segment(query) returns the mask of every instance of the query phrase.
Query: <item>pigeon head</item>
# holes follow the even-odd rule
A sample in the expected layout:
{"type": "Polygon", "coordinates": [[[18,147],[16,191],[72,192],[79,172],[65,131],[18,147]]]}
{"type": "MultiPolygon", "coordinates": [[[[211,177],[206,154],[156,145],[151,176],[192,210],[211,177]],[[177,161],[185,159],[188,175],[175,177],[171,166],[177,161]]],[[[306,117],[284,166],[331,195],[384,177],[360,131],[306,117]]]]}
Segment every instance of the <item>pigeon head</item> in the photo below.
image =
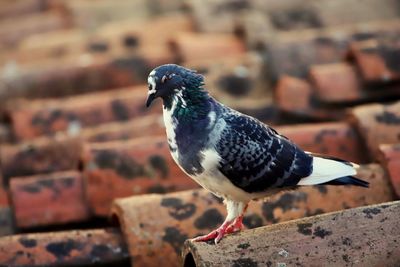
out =
{"type": "Polygon", "coordinates": [[[182,95],[184,91],[199,90],[203,84],[203,76],[196,73],[196,71],[188,69],[178,65],[172,64],[166,64],[158,67],[151,71],[148,77],[148,88],[149,86],[148,97],[146,102],[146,106],[149,107],[154,99],[159,97],[163,99],[164,103],[171,102],[175,95],[182,95]]]}

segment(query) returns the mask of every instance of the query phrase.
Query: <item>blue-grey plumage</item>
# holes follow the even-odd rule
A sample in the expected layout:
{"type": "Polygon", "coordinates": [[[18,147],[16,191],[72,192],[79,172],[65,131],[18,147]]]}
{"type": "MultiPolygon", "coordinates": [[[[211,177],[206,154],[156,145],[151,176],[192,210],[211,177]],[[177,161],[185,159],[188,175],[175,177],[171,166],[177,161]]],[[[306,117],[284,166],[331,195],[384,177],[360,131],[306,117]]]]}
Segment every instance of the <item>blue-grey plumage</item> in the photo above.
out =
{"type": "Polygon", "coordinates": [[[305,152],[285,137],[279,134],[272,128],[254,118],[247,116],[221,104],[209,95],[204,88],[204,82],[203,77],[192,70],[173,64],[167,64],[156,68],[149,74],[148,81],[149,86],[147,106],[157,97],[161,97],[163,101],[163,113],[169,146],[173,158],[185,173],[205,188],[220,197],[224,198],[227,206],[228,214],[224,222],[220,227],[209,234],[195,239],[199,241],[214,239],[216,243],[227,233],[241,230],[243,226],[242,221],[248,202],[254,199],[264,198],[283,189],[292,188],[302,185],[327,184],[337,185],[350,184],[367,187],[368,183],[353,177],[357,171],[358,165],[338,159],[305,152]]]}

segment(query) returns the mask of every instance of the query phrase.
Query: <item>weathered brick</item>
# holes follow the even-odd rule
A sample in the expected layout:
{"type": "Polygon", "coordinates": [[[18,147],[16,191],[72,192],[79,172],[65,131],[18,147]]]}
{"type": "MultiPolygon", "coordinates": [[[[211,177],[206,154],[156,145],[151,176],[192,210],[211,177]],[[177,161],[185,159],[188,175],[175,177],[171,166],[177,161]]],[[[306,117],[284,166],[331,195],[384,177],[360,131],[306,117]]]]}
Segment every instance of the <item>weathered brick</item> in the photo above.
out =
{"type": "MultiPolygon", "coordinates": [[[[12,138],[12,134],[11,132],[10,125],[6,124],[4,124],[0,122],[0,144],[11,142],[12,138]]],[[[0,115],[2,111],[0,109],[0,115]]]]}
{"type": "Polygon", "coordinates": [[[147,97],[147,88],[144,86],[140,86],[107,92],[89,94],[56,100],[43,100],[23,102],[10,108],[10,115],[15,136],[19,140],[31,139],[38,136],[45,135],[53,135],[58,132],[66,131],[69,135],[75,135],[79,133],[81,128],[98,125],[102,123],[117,121],[126,121],[135,117],[153,113],[157,113],[161,112],[161,108],[157,104],[148,109],[145,106],[145,101],[147,97]]]}
{"type": "Polygon", "coordinates": [[[30,142],[23,143],[16,145],[4,145],[0,147],[0,152],[1,166],[4,180],[2,184],[7,185],[11,177],[32,175],[42,173],[48,173],[65,170],[78,169],[83,145],[81,140],[77,138],[43,138],[30,142]]]}
{"type": "Polygon", "coordinates": [[[387,145],[389,144],[381,144],[379,147],[380,153],[381,151],[379,159],[383,165],[385,165],[386,168],[391,180],[394,189],[398,197],[400,198],[400,143],[396,143],[398,144],[387,145]]]}
{"type": "Polygon", "coordinates": [[[393,80],[400,80],[400,66],[398,63],[400,59],[400,47],[398,44],[398,38],[388,38],[383,39],[376,39],[360,42],[354,42],[351,47],[351,53],[357,63],[363,78],[367,81],[381,81],[385,82],[393,80]]]}
{"type": "Polygon", "coordinates": [[[28,228],[42,226],[61,224],[86,220],[90,216],[89,211],[85,196],[83,185],[83,178],[80,172],[74,171],[69,171],[65,172],[59,172],[43,175],[38,175],[26,177],[14,177],[10,182],[10,193],[13,206],[17,226],[21,228],[28,228]]]}
{"type": "Polygon", "coordinates": [[[181,170],[173,160],[170,154],[166,139],[163,135],[162,137],[152,137],[136,139],[130,141],[126,141],[96,144],[89,144],[86,148],[84,167],[84,173],[87,180],[87,193],[90,206],[94,213],[98,215],[104,216],[108,215],[112,201],[116,198],[148,193],[162,193],[187,189],[197,187],[197,184],[189,178],[181,170]]]}
{"type": "Polygon", "coordinates": [[[217,245],[206,242],[197,242],[190,240],[186,241],[182,252],[184,267],[195,266],[276,266],[295,265],[316,266],[320,265],[329,266],[344,266],[348,265],[363,266],[397,266],[400,259],[400,246],[398,240],[400,236],[400,229],[397,224],[400,211],[400,201],[361,207],[318,216],[310,217],[277,225],[262,227],[227,237],[217,245]]]}
{"type": "Polygon", "coordinates": [[[20,0],[16,1],[2,1],[0,4],[0,19],[3,19],[2,20],[6,18],[15,17],[23,15],[27,15],[35,13],[43,12],[46,8],[46,4],[45,1],[41,0],[20,0]]]}
{"type": "Polygon", "coordinates": [[[333,1],[306,1],[304,2],[309,3],[312,9],[321,18],[321,22],[325,27],[330,26],[335,26],[367,23],[377,21],[383,21],[393,19],[397,19],[398,15],[397,11],[400,7],[398,1],[394,0],[383,0],[378,2],[374,0],[363,0],[361,5],[357,0],[337,0],[333,1]]]}
{"type": "Polygon", "coordinates": [[[131,18],[135,18],[139,21],[149,19],[151,14],[147,0],[127,0],[123,1],[103,0],[96,0],[96,2],[84,0],[74,0],[65,2],[67,7],[74,19],[75,26],[89,30],[100,26],[110,22],[111,21],[122,20],[131,18]]]}
{"type": "Polygon", "coordinates": [[[319,153],[336,157],[357,163],[367,163],[367,158],[363,144],[357,133],[349,124],[342,122],[334,122],[330,123],[301,124],[288,126],[281,126],[276,128],[278,132],[286,136],[303,149],[310,152],[319,153]]]}
{"type": "Polygon", "coordinates": [[[232,35],[195,33],[180,33],[171,38],[171,49],[176,56],[175,57],[183,61],[192,61],[208,59],[213,60],[223,57],[230,57],[237,56],[245,52],[245,46],[241,40],[232,35]]]}
{"type": "Polygon", "coordinates": [[[98,229],[34,233],[14,235],[0,238],[0,265],[5,266],[37,267],[42,266],[93,266],[97,265],[110,266],[127,266],[124,261],[129,260],[129,254],[122,235],[119,230],[112,228],[98,229]]]}
{"type": "Polygon", "coordinates": [[[16,98],[39,98],[60,97],[96,91],[113,89],[147,83],[147,77],[149,72],[155,67],[162,64],[174,62],[171,55],[167,53],[165,50],[150,50],[139,53],[125,53],[115,56],[106,56],[90,54],[86,53],[73,58],[52,59],[45,62],[36,62],[21,66],[11,62],[8,66],[10,72],[5,71],[0,83],[0,103],[3,104],[9,99],[16,98]]]}
{"type": "Polygon", "coordinates": [[[279,108],[281,110],[289,114],[318,120],[337,119],[342,118],[344,114],[343,110],[337,109],[329,109],[320,105],[313,91],[311,84],[305,80],[290,76],[283,75],[279,80],[275,89],[275,101],[279,108]]]}
{"type": "Polygon", "coordinates": [[[60,14],[53,12],[48,12],[44,13],[41,13],[22,16],[17,19],[13,18],[9,18],[1,22],[0,27],[0,46],[7,47],[9,48],[16,45],[19,41],[28,36],[37,33],[56,30],[63,29],[69,27],[69,23],[68,18],[60,14]]]}
{"type": "Polygon", "coordinates": [[[363,138],[367,146],[371,158],[376,160],[379,150],[379,144],[393,144],[399,142],[400,132],[400,102],[395,102],[397,103],[384,105],[382,104],[374,104],[359,106],[352,109],[351,113],[352,119],[357,126],[359,132],[363,138]]]}
{"type": "Polygon", "coordinates": [[[302,114],[309,114],[312,109],[312,102],[313,94],[311,84],[305,80],[285,75],[280,78],[277,84],[275,91],[275,100],[281,110],[282,109],[284,111],[297,113],[302,114]]]}
{"type": "Polygon", "coordinates": [[[9,206],[8,193],[4,186],[3,185],[3,178],[1,168],[0,171],[0,207],[7,207],[9,206]]]}
{"type": "Polygon", "coordinates": [[[156,115],[149,115],[135,118],[126,122],[118,122],[102,124],[96,127],[92,127],[83,129],[80,135],[83,139],[89,142],[106,142],[120,140],[127,140],[141,137],[156,136],[165,136],[165,128],[163,120],[162,115],[154,114],[156,115]]]}
{"type": "Polygon", "coordinates": [[[283,34],[278,38],[269,44],[267,49],[268,63],[270,67],[271,75],[273,81],[277,81],[282,75],[288,75],[300,78],[307,78],[310,66],[317,64],[323,64],[340,62],[346,53],[346,40],[337,39],[333,36],[320,34],[308,34],[300,35],[297,33],[283,34]]]}
{"type": "Polygon", "coordinates": [[[155,17],[150,20],[139,22],[135,19],[120,21],[116,21],[105,25],[98,30],[96,36],[106,41],[110,45],[110,49],[117,51],[117,47],[128,49],[128,51],[133,51],[146,52],[150,50],[161,49],[158,47],[166,47],[169,41],[173,36],[182,32],[190,32],[194,30],[193,23],[187,15],[176,13],[174,14],[167,14],[155,17]]]}
{"type": "Polygon", "coordinates": [[[259,100],[261,98],[270,97],[272,93],[272,88],[268,86],[268,81],[264,74],[264,66],[263,61],[259,54],[250,52],[228,57],[210,59],[209,58],[186,61],[184,66],[196,70],[205,76],[206,85],[205,86],[212,96],[218,99],[223,99],[225,103],[231,106],[235,106],[240,105],[241,101],[246,97],[259,100]]]}
{"type": "MultiPolygon", "coordinates": [[[[115,201],[112,208],[113,214],[117,215],[129,248],[132,263],[145,266],[175,266],[180,257],[182,245],[185,240],[209,232],[222,224],[226,213],[225,207],[221,200],[204,190],[194,190],[161,195],[155,194],[122,198],[115,201]]],[[[335,186],[323,186],[303,187],[295,191],[283,192],[272,197],[266,202],[259,201],[250,203],[244,218],[244,223],[247,228],[254,228],[273,223],[277,223],[323,213],[341,210],[347,208],[362,206],[390,201],[394,199],[391,186],[382,168],[378,164],[363,166],[358,177],[370,182],[370,188],[335,186]]],[[[231,237],[227,236],[220,244],[224,243],[231,237]]]]}
{"type": "Polygon", "coordinates": [[[1,206],[0,204],[0,237],[13,234],[15,232],[14,219],[13,215],[13,211],[11,207],[1,206]]]}
{"type": "Polygon", "coordinates": [[[363,97],[363,92],[361,89],[361,85],[355,68],[349,64],[345,63],[336,63],[334,64],[315,65],[310,68],[310,77],[317,95],[320,100],[326,102],[335,103],[352,102],[361,100],[363,97]]]}

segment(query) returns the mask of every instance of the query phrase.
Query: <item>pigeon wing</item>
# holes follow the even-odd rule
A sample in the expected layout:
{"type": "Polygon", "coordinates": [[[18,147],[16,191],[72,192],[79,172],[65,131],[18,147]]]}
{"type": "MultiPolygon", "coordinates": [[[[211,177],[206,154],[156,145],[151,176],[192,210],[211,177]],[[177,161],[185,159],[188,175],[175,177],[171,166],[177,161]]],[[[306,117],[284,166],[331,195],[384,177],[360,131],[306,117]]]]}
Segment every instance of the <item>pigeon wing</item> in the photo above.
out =
{"type": "Polygon", "coordinates": [[[220,162],[219,169],[234,185],[249,193],[260,192],[275,188],[290,187],[297,185],[301,178],[305,177],[311,174],[312,170],[312,157],[304,152],[293,143],[285,137],[280,135],[272,128],[250,117],[237,113],[225,117],[227,126],[221,134],[221,138],[217,144],[216,148],[221,158],[220,162]]]}

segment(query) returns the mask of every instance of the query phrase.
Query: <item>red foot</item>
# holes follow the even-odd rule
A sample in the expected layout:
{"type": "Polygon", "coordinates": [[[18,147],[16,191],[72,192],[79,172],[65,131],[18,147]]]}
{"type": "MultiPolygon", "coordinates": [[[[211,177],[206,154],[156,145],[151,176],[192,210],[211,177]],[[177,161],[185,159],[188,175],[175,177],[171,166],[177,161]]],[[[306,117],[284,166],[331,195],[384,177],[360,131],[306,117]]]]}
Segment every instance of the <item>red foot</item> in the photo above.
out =
{"type": "Polygon", "coordinates": [[[243,219],[243,215],[242,215],[238,217],[228,226],[227,231],[232,232],[236,232],[241,231],[244,227],[243,222],[242,224],[243,219]]]}
{"type": "Polygon", "coordinates": [[[192,241],[197,242],[201,242],[208,241],[214,239],[215,244],[219,243],[220,240],[227,234],[228,234],[242,230],[244,226],[242,222],[243,216],[239,216],[232,222],[233,221],[224,222],[220,227],[206,235],[200,236],[192,239],[192,241]]]}

